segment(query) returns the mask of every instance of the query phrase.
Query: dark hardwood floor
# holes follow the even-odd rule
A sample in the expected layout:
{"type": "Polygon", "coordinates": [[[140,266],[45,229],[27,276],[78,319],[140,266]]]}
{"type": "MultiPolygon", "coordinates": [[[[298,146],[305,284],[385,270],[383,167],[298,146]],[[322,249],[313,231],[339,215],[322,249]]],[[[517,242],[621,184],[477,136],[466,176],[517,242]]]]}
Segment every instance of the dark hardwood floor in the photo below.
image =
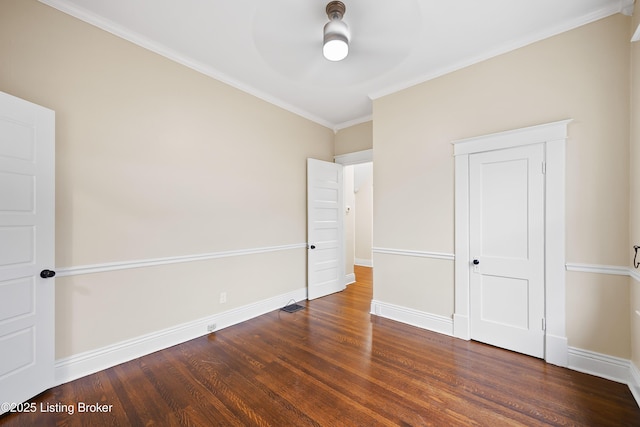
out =
{"type": "Polygon", "coordinates": [[[306,309],[293,313],[275,311],[246,322],[51,389],[33,399],[37,406],[67,405],[76,411],[71,415],[65,412],[8,414],[0,417],[1,426],[164,426],[181,425],[204,426],[375,426],[379,425],[424,426],[527,426],[550,425],[605,426],[640,426],[640,410],[626,385],[546,364],[541,360],[480,344],[456,339],[373,316],[368,313],[372,296],[370,268],[356,268],[358,281],[343,292],[306,303],[306,309]],[[78,413],[78,403],[112,405],[106,413],[78,413]]]}

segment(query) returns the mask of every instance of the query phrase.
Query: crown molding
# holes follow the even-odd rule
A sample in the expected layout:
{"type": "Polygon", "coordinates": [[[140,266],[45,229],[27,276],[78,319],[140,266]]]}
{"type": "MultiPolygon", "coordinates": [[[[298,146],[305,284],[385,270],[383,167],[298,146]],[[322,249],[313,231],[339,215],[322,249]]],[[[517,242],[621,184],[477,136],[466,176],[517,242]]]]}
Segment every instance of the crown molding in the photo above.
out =
{"type": "Polygon", "coordinates": [[[328,121],[309,112],[294,106],[278,98],[239,81],[224,73],[214,68],[180,53],[161,44],[153,41],[139,34],[84,9],[69,4],[63,0],[38,0],[39,2],[103,30],[116,36],[198,72],[258,98],[292,113],[330,129],[336,131],[336,124],[328,121]]]}
{"type": "Polygon", "coordinates": [[[627,16],[632,16],[634,11],[634,7],[635,1],[633,0],[619,0],[620,2],[620,13],[621,13],[627,16]]]}
{"type": "Polygon", "coordinates": [[[343,129],[360,124],[368,122],[373,120],[373,118],[372,114],[370,114],[365,116],[351,120],[335,125],[334,130],[336,132],[343,129]]]}
{"type": "MultiPolygon", "coordinates": [[[[370,115],[341,123],[332,122],[301,108],[295,106],[279,98],[240,81],[217,69],[151,40],[112,21],[101,17],[83,8],[72,5],[64,0],[38,0],[39,2],[128,41],[173,61],[285,110],[336,132],[341,129],[371,120],[370,115]]],[[[618,13],[629,15],[634,11],[634,0],[619,0],[611,5],[577,18],[566,21],[557,26],[542,30],[537,33],[507,43],[496,49],[492,49],[474,57],[468,58],[415,79],[400,82],[369,94],[369,99],[374,100],[425,82],[536,42],[609,16],[618,13]]]]}
{"type": "Polygon", "coordinates": [[[633,0],[619,0],[618,4],[614,4],[577,18],[568,20],[556,26],[541,30],[536,33],[528,35],[522,38],[513,40],[497,48],[482,53],[477,56],[465,59],[449,66],[441,68],[419,78],[397,83],[384,89],[370,93],[368,98],[375,100],[445,75],[526,46],[610,16],[619,13],[629,12],[630,8],[633,10],[633,0]]]}

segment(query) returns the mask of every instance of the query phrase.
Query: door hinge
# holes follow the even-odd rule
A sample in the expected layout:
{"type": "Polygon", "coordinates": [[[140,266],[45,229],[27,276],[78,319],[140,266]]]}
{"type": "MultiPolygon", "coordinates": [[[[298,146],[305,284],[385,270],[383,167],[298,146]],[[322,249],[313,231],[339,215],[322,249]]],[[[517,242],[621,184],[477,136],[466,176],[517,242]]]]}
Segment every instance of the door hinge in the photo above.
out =
{"type": "Polygon", "coordinates": [[[542,164],[542,174],[546,174],[546,162],[543,161],[542,164]]]}
{"type": "Polygon", "coordinates": [[[540,319],[542,320],[542,331],[546,331],[546,325],[545,318],[540,319]]]}

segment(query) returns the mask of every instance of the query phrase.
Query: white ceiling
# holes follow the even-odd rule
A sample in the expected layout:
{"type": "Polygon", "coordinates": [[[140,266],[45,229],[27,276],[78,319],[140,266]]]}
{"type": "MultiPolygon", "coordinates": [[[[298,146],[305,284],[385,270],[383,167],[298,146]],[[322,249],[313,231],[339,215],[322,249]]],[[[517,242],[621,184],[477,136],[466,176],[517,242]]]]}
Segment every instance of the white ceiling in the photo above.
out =
{"type": "Polygon", "coordinates": [[[351,31],[350,55],[342,62],[330,62],[322,57],[322,28],[328,20],[325,11],[327,0],[39,0],[44,3],[215,78],[330,128],[337,129],[371,119],[371,100],[488,58],[619,12],[630,14],[634,0],[343,0],[346,6],[344,19],[351,31]]]}

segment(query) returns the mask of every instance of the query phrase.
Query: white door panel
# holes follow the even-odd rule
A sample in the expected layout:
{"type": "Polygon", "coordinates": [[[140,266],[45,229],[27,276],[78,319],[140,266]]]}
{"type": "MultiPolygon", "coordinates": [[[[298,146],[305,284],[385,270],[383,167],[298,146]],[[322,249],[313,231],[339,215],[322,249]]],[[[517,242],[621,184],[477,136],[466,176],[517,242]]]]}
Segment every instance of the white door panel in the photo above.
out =
{"type": "Polygon", "coordinates": [[[308,299],[315,299],[344,289],[343,222],[343,171],[341,165],[309,158],[307,163],[308,205],[308,299]]]}
{"type": "MultiPolygon", "coordinates": [[[[0,403],[21,403],[52,386],[54,379],[54,280],[40,277],[41,270],[52,269],[54,265],[54,139],[55,128],[53,111],[0,92],[0,403]]],[[[2,406],[0,414],[10,408],[2,406]]]]}
{"type": "Polygon", "coordinates": [[[515,159],[483,164],[480,170],[482,183],[481,196],[481,224],[482,230],[481,249],[483,256],[490,256],[506,258],[526,259],[528,255],[528,230],[527,225],[528,215],[528,159],[515,159]]]}
{"type": "Polygon", "coordinates": [[[529,299],[528,295],[529,289],[529,285],[528,280],[506,277],[483,275],[481,284],[482,288],[481,295],[482,295],[481,306],[482,320],[510,327],[523,329],[527,329],[529,324],[528,316],[528,310],[522,310],[521,307],[527,307],[529,299]],[[503,301],[509,301],[509,304],[503,304],[503,301]]]}
{"type": "Polygon", "coordinates": [[[470,282],[471,338],[487,343],[538,357],[544,357],[544,176],[543,171],[544,147],[540,144],[474,154],[469,157],[470,203],[470,254],[477,264],[469,266],[472,270],[470,282]]]}

